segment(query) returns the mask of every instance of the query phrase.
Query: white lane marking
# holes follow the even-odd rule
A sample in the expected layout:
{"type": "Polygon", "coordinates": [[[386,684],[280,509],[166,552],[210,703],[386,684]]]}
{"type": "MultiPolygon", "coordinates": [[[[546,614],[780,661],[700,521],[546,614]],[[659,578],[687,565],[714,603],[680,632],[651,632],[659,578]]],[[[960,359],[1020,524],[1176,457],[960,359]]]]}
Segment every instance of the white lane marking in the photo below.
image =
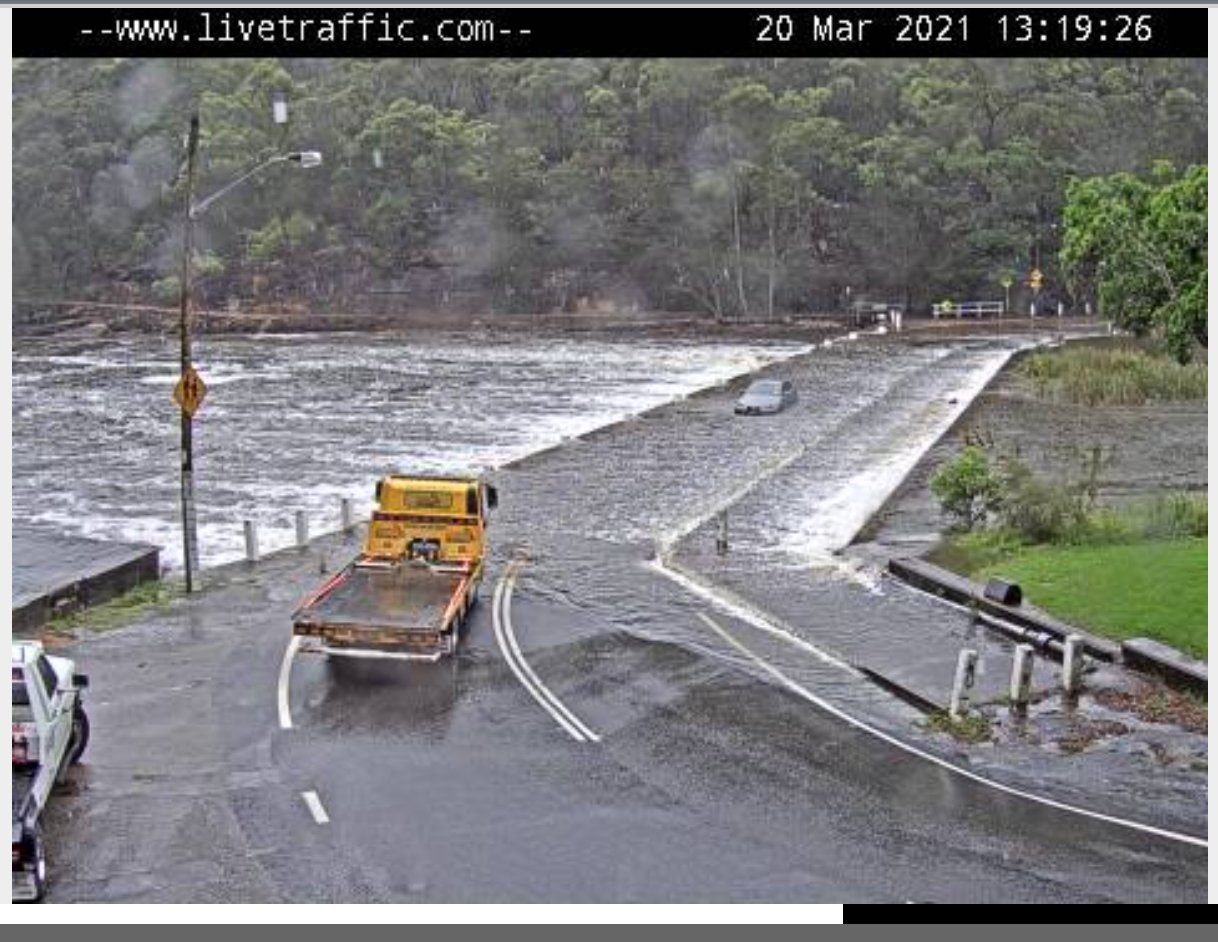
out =
{"type": "Polygon", "coordinates": [[[522,669],[529,677],[533,683],[566,718],[574,726],[591,742],[599,742],[601,737],[579,719],[539,678],[525,659],[517,641],[511,616],[511,602],[519,570],[518,566],[507,574],[507,582],[502,601],[502,616],[505,636],[513,653],[522,669]]]}
{"type": "Polygon", "coordinates": [[[536,678],[521,657],[519,662],[513,650],[514,642],[509,644],[505,631],[504,620],[500,611],[504,609],[505,595],[509,581],[515,577],[515,563],[496,586],[492,610],[493,629],[502,654],[514,674],[526,690],[541,707],[576,741],[585,742],[587,738],[580,728],[569,720],[555,697],[536,678]]]}
{"type": "Polygon", "coordinates": [[[837,718],[906,752],[984,786],[1049,807],[1129,829],[1204,848],[1209,848],[1205,839],[1082,808],[1006,785],[962,768],[882,731],[834,706],[806,689],[749,649],[706,614],[699,612],[698,617],[726,642],[739,652],[747,657],[794,693],[837,718]]]}
{"type": "Polygon", "coordinates": [[[720,587],[712,587],[702,583],[681,567],[661,555],[647,562],[648,567],[679,585],[687,591],[705,600],[733,617],[769,634],[773,635],[802,650],[813,655],[823,662],[857,677],[863,676],[856,668],[801,638],[785,627],[762,615],[754,608],[728,593],[720,587]]]}
{"type": "Polygon", "coordinates": [[[285,651],[279,673],[277,691],[277,700],[279,723],[281,729],[292,729],[292,724],[289,701],[289,687],[291,670],[294,657],[300,645],[301,637],[294,634],[285,651]]]}
{"type": "Polygon", "coordinates": [[[309,810],[316,823],[322,825],[329,823],[330,819],[316,791],[312,790],[301,792],[301,796],[309,810]]]}

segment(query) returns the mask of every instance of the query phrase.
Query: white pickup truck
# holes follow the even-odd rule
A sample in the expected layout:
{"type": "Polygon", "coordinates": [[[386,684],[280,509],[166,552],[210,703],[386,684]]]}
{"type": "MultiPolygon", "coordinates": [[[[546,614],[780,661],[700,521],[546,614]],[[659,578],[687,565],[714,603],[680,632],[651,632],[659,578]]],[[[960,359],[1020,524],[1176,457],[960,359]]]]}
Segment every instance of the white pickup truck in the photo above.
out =
{"type": "Polygon", "coordinates": [[[56,782],[63,780],[69,767],[80,759],[89,739],[89,723],[81,702],[81,695],[88,682],[86,676],[76,673],[72,660],[46,654],[39,642],[17,641],[12,643],[12,845],[13,865],[12,894],[13,901],[39,901],[46,890],[47,867],[40,818],[56,782]]]}

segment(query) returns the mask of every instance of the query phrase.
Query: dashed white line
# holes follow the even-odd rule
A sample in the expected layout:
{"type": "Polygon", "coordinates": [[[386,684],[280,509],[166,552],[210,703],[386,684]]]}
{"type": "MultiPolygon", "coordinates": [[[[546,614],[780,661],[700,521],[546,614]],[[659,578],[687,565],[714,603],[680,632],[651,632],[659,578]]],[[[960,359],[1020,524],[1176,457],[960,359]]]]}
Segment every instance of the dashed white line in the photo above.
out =
{"type": "Polygon", "coordinates": [[[1129,829],[1208,849],[1208,841],[1205,839],[1082,808],[1009,786],[964,769],[880,730],[832,705],[788,677],[784,673],[752,651],[706,614],[699,612],[698,617],[730,646],[745,656],[791,691],[833,716],[906,752],[986,787],[1049,807],[1129,829]]]}
{"type": "Polygon", "coordinates": [[[277,691],[277,703],[280,729],[292,729],[292,724],[289,701],[289,688],[292,663],[301,641],[299,636],[294,634],[285,651],[279,673],[277,691]]]}
{"type": "Polygon", "coordinates": [[[328,824],[330,819],[316,791],[310,790],[301,792],[301,796],[309,810],[316,823],[320,825],[328,824]]]}
{"type": "Polygon", "coordinates": [[[492,612],[493,628],[501,651],[511,670],[529,694],[574,740],[581,742],[599,742],[601,738],[577,717],[544,685],[524,659],[515,637],[510,614],[511,597],[519,564],[513,563],[495,588],[492,612]]]}

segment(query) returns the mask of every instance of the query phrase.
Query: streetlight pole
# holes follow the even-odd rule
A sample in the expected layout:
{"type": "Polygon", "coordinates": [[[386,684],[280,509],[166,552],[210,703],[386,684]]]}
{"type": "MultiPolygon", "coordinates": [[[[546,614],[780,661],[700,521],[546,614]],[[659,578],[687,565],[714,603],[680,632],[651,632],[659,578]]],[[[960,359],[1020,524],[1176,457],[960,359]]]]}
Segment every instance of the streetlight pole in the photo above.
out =
{"type": "MultiPolygon", "coordinates": [[[[187,377],[192,367],[191,336],[191,289],[195,214],[194,197],[199,128],[199,117],[196,113],[191,116],[187,148],[187,169],[182,270],[180,286],[180,371],[182,377],[187,377]]],[[[197,522],[193,476],[193,420],[191,411],[182,405],[181,412],[181,505],[183,526],[185,591],[190,594],[194,589],[194,574],[198,568],[197,522]]]]}
{"type": "MultiPolygon", "coordinates": [[[[191,343],[191,314],[194,236],[196,220],[214,202],[267,167],[286,161],[295,162],[306,168],[319,166],[323,159],[318,151],[304,151],[277,155],[261,163],[216,192],[196,203],[194,199],[199,131],[199,117],[196,111],[191,117],[187,145],[186,193],[180,292],[180,386],[186,386],[192,391],[179,402],[181,413],[181,502],[185,591],[193,593],[199,566],[198,533],[193,474],[193,413],[201,401],[201,380],[193,374],[191,343]]],[[[275,111],[277,124],[282,113],[286,117],[286,106],[277,101],[275,111]]]]}

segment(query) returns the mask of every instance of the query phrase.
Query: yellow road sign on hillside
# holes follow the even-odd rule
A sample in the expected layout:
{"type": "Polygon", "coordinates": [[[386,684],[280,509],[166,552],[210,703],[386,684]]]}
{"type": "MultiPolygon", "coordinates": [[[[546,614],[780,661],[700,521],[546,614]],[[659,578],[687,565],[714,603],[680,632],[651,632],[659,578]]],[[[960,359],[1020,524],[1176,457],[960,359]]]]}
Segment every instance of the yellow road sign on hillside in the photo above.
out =
{"type": "Polygon", "coordinates": [[[1028,279],[1028,285],[1035,290],[1039,290],[1042,286],[1043,278],[1043,274],[1038,268],[1034,268],[1030,273],[1028,279]]]}
{"type": "Polygon", "coordinates": [[[200,374],[191,366],[180,378],[174,389],[173,398],[179,406],[188,416],[193,417],[202,403],[207,393],[207,388],[200,374]]]}

